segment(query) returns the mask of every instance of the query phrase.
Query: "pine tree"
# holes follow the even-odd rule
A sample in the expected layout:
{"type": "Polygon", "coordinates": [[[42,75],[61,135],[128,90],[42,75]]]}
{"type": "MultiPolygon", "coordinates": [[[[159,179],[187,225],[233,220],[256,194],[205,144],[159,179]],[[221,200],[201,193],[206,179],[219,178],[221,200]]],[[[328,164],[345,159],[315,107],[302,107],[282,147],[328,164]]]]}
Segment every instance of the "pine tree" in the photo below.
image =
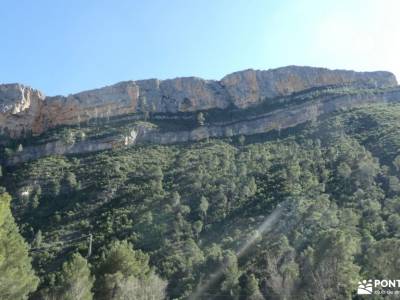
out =
{"type": "Polygon", "coordinates": [[[148,279],[139,279],[133,276],[124,277],[121,271],[113,274],[106,274],[103,281],[103,290],[105,293],[100,294],[98,299],[117,300],[160,300],[165,299],[165,291],[167,283],[155,274],[153,273],[149,274],[148,279]]]}
{"type": "Polygon", "coordinates": [[[43,238],[41,230],[39,229],[36,234],[33,242],[33,247],[35,248],[39,248],[41,246],[43,238]]]}
{"type": "Polygon", "coordinates": [[[178,206],[179,204],[180,206],[181,198],[180,194],[176,191],[175,190],[172,194],[171,199],[171,205],[174,207],[178,206]]]}
{"type": "Polygon", "coordinates": [[[31,267],[31,260],[28,254],[28,248],[22,237],[19,233],[18,228],[14,221],[10,208],[11,197],[8,194],[4,193],[0,195],[0,299],[5,300],[27,299],[29,293],[35,291],[38,284],[38,280],[31,267]]]}
{"type": "Polygon", "coordinates": [[[199,220],[196,220],[198,221],[194,222],[192,226],[196,236],[197,239],[203,228],[203,222],[199,220]]]}
{"type": "Polygon", "coordinates": [[[132,275],[136,277],[143,277],[147,276],[150,272],[150,268],[148,266],[149,256],[140,251],[133,250],[132,245],[126,241],[117,241],[112,244],[105,254],[106,257],[100,268],[100,273],[105,274],[112,274],[117,272],[121,272],[124,276],[128,276],[132,275]]]}
{"type": "Polygon", "coordinates": [[[96,299],[118,300],[121,299],[128,300],[132,299],[139,300],[152,299],[156,300],[166,298],[164,293],[166,286],[166,282],[162,280],[152,272],[148,264],[149,256],[139,251],[133,250],[132,245],[126,241],[118,241],[113,243],[105,253],[105,257],[98,271],[99,276],[96,282],[96,299]]]}
{"type": "Polygon", "coordinates": [[[70,192],[76,190],[78,183],[75,174],[71,172],[67,172],[64,177],[62,183],[63,187],[65,188],[65,192],[70,192]]]}
{"type": "Polygon", "coordinates": [[[239,269],[238,268],[238,264],[236,255],[233,252],[229,251],[225,254],[224,261],[223,281],[221,285],[221,290],[223,294],[229,296],[234,297],[237,295],[239,283],[238,279],[240,275],[239,269]]]}
{"type": "Polygon", "coordinates": [[[304,282],[303,286],[307,288],[309,293],[314,293],[313,298],[318,299],[328,299],[335,298],[346,299],[351,299],[351,293],[354,289],[358,279],[360,267],[354,263],[354,256],[357,252],[359,248],[359,242],[357,238],[346,232],[335,229],[331,229],[320,232],[316,243],[315,248],[309,247],[302,253],[302,274],[304,282]]]}
{"type": "Polygon", "coordinates": [[[257,279],[255,278],[254,274],[248,274],[244,273],[239,279],[240,287],[241,287],[240,298],[238,299],[249,300],[257,300],[264,299],[260,292],[257,279]]]}
{"type": "Polygon", "coordinates": [[[206,221],[207,212],[209,207],[209,203],[205,197],[203,195],[200,200],[199,209],[204,220],[206,221]]]}
{"type": "Polygon", "coordinates": [[[91,300],[93,297],[91,290],[93,285],[94,279],[91,275],[87,260],[78,253],[74,253],[70,260],[64,263],[61,270],[59,278],[60,284],[58,290],[60,300],[91,300]]]}

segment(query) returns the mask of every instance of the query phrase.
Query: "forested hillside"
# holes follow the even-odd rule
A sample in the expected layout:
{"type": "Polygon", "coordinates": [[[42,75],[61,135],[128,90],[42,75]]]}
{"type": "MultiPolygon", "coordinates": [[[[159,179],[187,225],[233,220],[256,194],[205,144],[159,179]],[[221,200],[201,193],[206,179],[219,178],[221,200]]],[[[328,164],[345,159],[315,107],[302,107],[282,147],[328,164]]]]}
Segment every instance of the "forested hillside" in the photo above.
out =
{"type": "MultiPolygon", "coordinates": [[[[371,104],[344,112],[336,112],[294,127],[255,135],[244,135],[168,145],[139,145],[92,153],[47,157],[3,169],[0,183],[12,197],[12,211],[23,236],[30,246],[33,268],[41,280],[37,290],[30,299],[235,299],[354,299],[359,279],[397,278],[399,268],[398,251],[400,247],[400,104],[371,104]]],[[[31,279],[30,287],[36,287],[35,280],[31,279]]],[[[0,231],[1,243],[5,243],[0,231]]]]}

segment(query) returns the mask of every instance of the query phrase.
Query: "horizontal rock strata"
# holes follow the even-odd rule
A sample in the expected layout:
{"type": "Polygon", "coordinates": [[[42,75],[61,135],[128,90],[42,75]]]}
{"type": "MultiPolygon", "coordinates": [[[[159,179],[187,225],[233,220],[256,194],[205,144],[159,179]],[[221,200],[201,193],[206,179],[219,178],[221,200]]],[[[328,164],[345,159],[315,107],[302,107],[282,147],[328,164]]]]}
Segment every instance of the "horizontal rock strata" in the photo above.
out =
{"type": "Polygon", "coordinates": [[[13,165],[46,156],[51,155],[59,155],[83,153],[112,149],[134,145],[147,143],[168,144],[196,141],[212,137],[222,137],[238,135],[247,135],[263,133],[273,130],[289,128],[317,118],[322,115],[341,110],[342,111],[365,105],[376,103],[400,103],[400,89],[395,89],[380,93],[359,93],[361,94],[322,97],[315,101],[308,102],[276,110],[246,119],[223,123],[221,122],[216,125],[211,124],[206,126],[201,126],[193,130],[171,131],[164,131],[157,129],[139,126],[133,127],[129,136],[117,136],[99,139],[82,141],[69,145],[59,141],[52,142],[42,145],[26,147],[21,151],[16,153],[6,161],[6,165],[13,165]]]}
{"type": "Polygon", "coordinates": [[[164,113],[191,112],[217,108],[223,109],[229,107],[244,108],[255,105],[272,98],[285,95],[311,88],[329,85],[356,84],[376,88],[393,87],[397,85],[395,76],[388,72],[359,72],[340,70],[331,70],[319,68],[290,66],[282,68],[264,71],[252,70],[246,70],[228,75],[219,81],[201,79],[194,77],[179,78],[167,80],[159,80],[155,79],[136,81],[126,81],[102,88],[67,96],[45,97],[40,91],[18,84],[8,84],[0,85],[0,134],[15,138],[27,133],[39,134],[59,125],[71,125],[99,118],[106,118],[143,112],[164,113]]]}

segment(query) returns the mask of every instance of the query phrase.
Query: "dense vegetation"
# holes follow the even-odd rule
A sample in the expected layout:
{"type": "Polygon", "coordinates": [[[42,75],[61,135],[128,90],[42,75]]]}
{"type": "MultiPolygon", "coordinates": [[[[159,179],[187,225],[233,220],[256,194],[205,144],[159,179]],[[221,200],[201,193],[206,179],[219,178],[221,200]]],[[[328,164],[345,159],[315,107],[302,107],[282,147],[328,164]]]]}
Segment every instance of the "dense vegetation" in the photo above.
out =
{"type": "MultiPolygon", "coordinates": [[[[400,244],[400,105],[372,105],[347,112],[337,113],[298,127],[262,135],[166,146],[155,145],[141,146],[78,156],[44,158],[12,168],[4,169],[1,183],[13,197],[12,209],[22,234],[31,245],[30,254],[41,283],[31,299],[152,299],[196,297],[200,299],[350,299],[354,296],[358,279],[396,278],[400,267],[397,255],[400,244]],[[94,240],[90,246],[90,234],[94,240]]],[[[35,290],[34,278],[31,283],[24,293],[35,290]]]]}
{"type": "Polygon", "coordinates": [[[10,196],[0,189],[0,275],[0,299],[8,300],[21,299],[26,299],[29,293],[35,291],[38,284],[38,279],[35,275],[31,267],[31,260],[28,255],[28,248],[18,230],[11,213],[10,206],[10,196]]]}

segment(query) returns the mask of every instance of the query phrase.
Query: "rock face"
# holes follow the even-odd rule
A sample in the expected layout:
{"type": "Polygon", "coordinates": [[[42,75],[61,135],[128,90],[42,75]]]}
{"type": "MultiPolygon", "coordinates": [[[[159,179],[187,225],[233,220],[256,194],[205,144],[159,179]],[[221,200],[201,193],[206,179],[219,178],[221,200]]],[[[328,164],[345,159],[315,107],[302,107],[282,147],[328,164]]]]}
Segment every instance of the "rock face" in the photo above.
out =
{"type": "Polygon", "coordinates": [[[392,87],[397,85],[395,76],[388,72],[359,72],[307,67],[290,66],[277,69],[264,71],[246,70],[228,75],[220,81],[206,80],[194,77],[179,78],[161,81],[156,79],[137,81],[128,81],[98,89],[83,92],[65,97],[64,96],[46,97],[37,90],[17,84],[0,85],[0,133],[13,137],[21,136],[25,132],[30,132],[38,134],[58,125],[70,125],[98,118],[106,118],[140,112],[173,113],[182,112],[188,112],[233,106],[240,108],[245,108],[278,96],[288,95],[292,93],[311,88],[329,85],[352,84],[359,84],[372,87],[392,87]]]}
{"type": "Polygon", "coordinates": [[[265,71],[246,70],[228,75],[220,81],[225,87],[231,97],[233,102],[236,107],[243,108],[260,102],[267,98],[271,98],[279,96],[288,95],[299,91],[321,86],[347,84],[359,84],[374,87],[387,87],[396,86],[397,82],[395,76],[388,72],[358,72],[342,70],[332,70],[321,68],[291,66],[265,71]]]}
{"type": "Polygon", "coordinates": [[[226,108],[230,103],[229,98],[224,89],[219,82],[206,80],[194,77],[187,77],[185,78],[179,78],[161,81],[155,80],[146,80],[137,82],[140,92],[140,98],[141,110],[145,109],[152,110],[156,112],[169,113],[184,112],[209,109],[214,108],[226,108]],[[146,103],[143,103],[144,99],[146,103]]]}
{"type": "Polygon", "coordinates": [[[56,141],[36,146],[29,146],[18,152],[4,162],[7,165],[14,165],[31,160],[50,155],[60,155],[92,152],[112,149],[146,143],[169,144],[200,140],[211,137],[225,137],[237,135],[248,135],[267,132],[272,130],[289,128],[311,120],[315,119],[321,115],[331,113],[340,110],[348,110],[363,105],[377,103],[400,103],[400,88],[376,94],[372,93],[363,93],[351,95],[343,95],[339,97],[322,97],[316,101],[308,102],[277,110],[249,118],[206,126],[202,126],[192,130],[172,131],[163,131],[142,125],[138,125],[133,128],[127,136],[112,136],[104,138],[82,141],[70,144],[60,141],[56,141]]]}
{"type": "Polygon", "coordinates": [[[66,97],[60,96],[46,98],[42,113],[44,121],[42,131],[58,125],[68,125],[80,123],[91,119],[104,118],[108,118],[113,116],[129,114],[136,112],[138,104],[139,87],[134,82],[128,81],[98,89],[83,92],[66,97]]]}
{"type": "Polygon", "coordinates": [[[39,132],[42,131],[42,126],[39,119],[42,115],[42,110],[44,103],[45,97],[40,91],[18,84],[6,84],[4,85],[0,85],[0,133],[13,137],[17,137],[26,131],[35,131],[39,132]]]}
{"type": "Polygon", "coordinates": [[[400,88],[378,94],[370,93],[364,93],[334,97],[322,97],[317,100],[276,110],[250,118],[229,122],[200,127],[190,131],[161,132],[156,130],[150,131],[145,134],[140,135],[135,142],[140,143],[146,142],[160,144],[168,144],[192,141],[198,141],[206,138],[217,137],[227,137],[241,135],[249,135],[263,133],[273,130],[289,128],[315,119],[324,114],[332,113],[339,110],[344,111],[364,105],[379,103],[400,103],[400,88]]]}

